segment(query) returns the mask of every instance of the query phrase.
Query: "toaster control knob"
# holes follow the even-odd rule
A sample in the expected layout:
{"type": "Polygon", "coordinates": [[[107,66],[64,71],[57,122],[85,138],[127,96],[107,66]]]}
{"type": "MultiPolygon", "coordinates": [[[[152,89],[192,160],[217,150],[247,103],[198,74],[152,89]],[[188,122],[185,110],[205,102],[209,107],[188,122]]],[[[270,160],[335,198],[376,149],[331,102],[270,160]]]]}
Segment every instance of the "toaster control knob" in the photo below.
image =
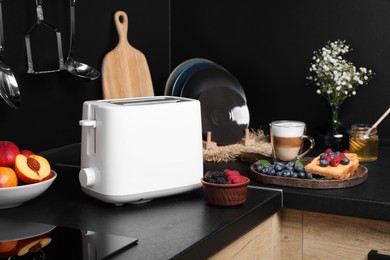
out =
{"type": "Polygon", "coordinates": [[[79,173],[79,177],[80,185],[83,187],[89,187],[94,185],[95,183],[95,171],[91,168],[82,168],[79,173]]]}

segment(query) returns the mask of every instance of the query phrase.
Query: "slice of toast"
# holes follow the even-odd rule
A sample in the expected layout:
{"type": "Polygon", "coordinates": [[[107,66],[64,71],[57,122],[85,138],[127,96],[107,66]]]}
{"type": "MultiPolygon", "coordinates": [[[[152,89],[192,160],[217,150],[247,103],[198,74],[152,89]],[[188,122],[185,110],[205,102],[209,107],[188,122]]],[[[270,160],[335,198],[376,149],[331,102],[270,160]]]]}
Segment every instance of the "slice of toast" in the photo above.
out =
{"type": "Polygon", "coordinates": [[[354,174],[359,165],[359,162],[356,154],[354,153],[345,153],[346,157],[349,158],[350,162],[348,165],[344,165],[340,164],[336,167],[328,166],[324,167],[320,166],[320,160],[319,156],[313,159],[310,163],[305,166],[305,170],[314,174],[318,175],[333,178],[331,179],[343,180],[348,178],[354,174]]]}

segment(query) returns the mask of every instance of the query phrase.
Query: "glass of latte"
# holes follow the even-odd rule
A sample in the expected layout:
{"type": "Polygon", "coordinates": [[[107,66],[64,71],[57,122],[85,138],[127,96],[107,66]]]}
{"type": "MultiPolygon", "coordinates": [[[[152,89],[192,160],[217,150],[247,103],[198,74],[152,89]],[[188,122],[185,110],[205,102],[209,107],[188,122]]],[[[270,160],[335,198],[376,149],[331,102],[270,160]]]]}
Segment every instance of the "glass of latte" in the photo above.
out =
{"type": "Polygon", "coordinates": [[[311,150],[315,147],[315,142],[313,138],[305,134],[306,129],[306,125],[304,122],[291,120],[278,120],[270,123],[270,132],[272,151],[274,161],[281,161],[286,162],[291,161],[302,158],[304,156],[311,150]],[[302,152],[304,141],[306,138],[310,143],[309,148],[302,152]]]}

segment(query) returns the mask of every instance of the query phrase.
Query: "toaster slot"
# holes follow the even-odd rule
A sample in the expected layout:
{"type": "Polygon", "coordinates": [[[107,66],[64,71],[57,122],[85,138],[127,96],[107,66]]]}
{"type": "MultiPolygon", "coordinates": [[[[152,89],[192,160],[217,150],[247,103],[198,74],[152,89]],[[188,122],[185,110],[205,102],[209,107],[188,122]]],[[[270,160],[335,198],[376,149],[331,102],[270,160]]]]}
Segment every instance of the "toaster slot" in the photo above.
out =
{"type": "Polygon", "coordinates": [[[162,97],[136,98],[117,100],[113,100],[107,101],[108,103],[125,106],[148,105],[156,104],[173,103],[177,103],[183,101],[183,100],[175,98],[176,97],[168,97],[164,96],[162,97]]]}

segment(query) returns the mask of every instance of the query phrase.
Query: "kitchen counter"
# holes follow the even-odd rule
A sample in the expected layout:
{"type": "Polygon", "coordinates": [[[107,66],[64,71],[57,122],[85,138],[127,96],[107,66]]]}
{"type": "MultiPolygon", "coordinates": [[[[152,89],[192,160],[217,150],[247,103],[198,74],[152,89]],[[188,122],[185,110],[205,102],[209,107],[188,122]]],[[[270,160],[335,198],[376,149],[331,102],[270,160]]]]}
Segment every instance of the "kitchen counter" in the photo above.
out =
{"type": "MultiPolygon", "coordinates": [[[[366,163],[361,163],[368,168],[368,179],[362,184],[352,187],[341,189],[328,189],[324,190],[300,188],[287,187],[263,184],[255,181],[251,181],[251,185],[266,188],[278,188],[283,190],[283,207],[286,208],[310,211],[363,218],[390,221],[390,161],[387,159],[390,158],[390,147],[386,146],[379,147],[378,160],[374,162],[366,163]]],[[[235,168],[245,175],[249,176],[250,168],[251,163],[231,163],[217,164],[207,163],[206,166],[210,169],[235,168]]],[[[310,156],[316,156],[323,150],[315,150],[310,156]]]]}
{"type": "Polygon", "coordinates": [[[101,233],[138,238],[138,243],[114,255],[108,259],[186,259],[190,256],[196,259],[203,259],[211,255],[250,230],[269,217],[281,208],[281,191],[250,188],[248,192],[248,198],[245,204],[237,207],[216,207],[207,205],[203,199],[201,189],[183,194],[156,199],[144,204],[127,204],[120,207],[105,203],[88,196],[81,191],[78,179],[79,167],[70,166],[55,162],[55,158],[50,158],[54,163],[53,168],[58,174],[57,178],[49,189],[43,194],[37,198],[18,207],[0,210],[0,216],[29,221],[93,231],[101,233]]]}
{"type": "MultiPolygon", "coordinates": [[[[248,200],[244,205],[236,207],[212,207],[203,201],[201,188],[192,192],[153,200],[149,203],[119,207],[102,202],[88,196],[81,191],[78,181],[77,159],[79,155],[79,144],[43,153],[53,165],[53,169],[58,173],[58,178],[48,190],[39,197],[21,206],[15,208],[0,210],[0,216],[4,216],[49,224],[95,231],[138,238],[138,243],[114,255],[111,259],[144,259],[193,258],[204,258],[211,255],[239,237],[284,207],[295,209],[390,221],[390,176],[388,172],[390,151],[390,147],[380,147],[378,161],[366,164],[369,176],[366,182],[357,186],[339,190],[317,190],[267,185],[252,181],[248,190],[248,200]]],[[[249,163],[231,162],[229,163],[205,163],[205,170],[215,170],[229,168],[238,170],[244,175],[249,175],[249,163]]]]}

